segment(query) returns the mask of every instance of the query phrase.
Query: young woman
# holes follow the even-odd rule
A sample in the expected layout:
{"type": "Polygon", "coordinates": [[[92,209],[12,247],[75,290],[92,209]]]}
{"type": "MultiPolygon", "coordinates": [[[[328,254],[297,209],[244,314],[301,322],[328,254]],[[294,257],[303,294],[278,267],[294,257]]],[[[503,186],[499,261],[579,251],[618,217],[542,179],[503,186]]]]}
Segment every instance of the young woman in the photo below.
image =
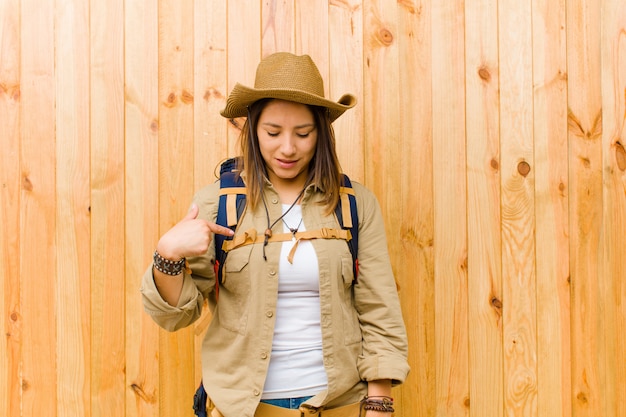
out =
{"type": "Polygon", "coordinates": [[[224,262],[222,280],[216,296],[214,233],[232,237],[231,229],[216,224],[220,186],[218,181],[197,192],[188,214],[158,240],[153,263],[143,276],[142,291],[145,310],[163,328],[173,331],[192,324],[200,315],[205,298],[214,313],[202,347],[203,382],[215,415],[238,417],[300,416],[303,409],[325,417],[390,416],[393,411],[391,386],[403,382],[409,372],[406,334],[388,253],[382,215],[374,195],[359,183],[352,183],[358,214],[358,278],[354,280],[353,261],[346,237],[313,231],[341,229],[334,211],[340,200],[341,175],[331,123],[357,102],[352,95],[345,95],[337,102],[326,99],[320,73],[310,57],[277,52],[261,61],[257,69],[254,89],[236,84],[221,113],[225,118],[248,117],[240,138],[241,152],[238,169],[246,187],[246,206],[233,236],[260,236],[230,250],[224,262]],[[277,235],[293,234],[293,238],[278,240],[277,235]]]}

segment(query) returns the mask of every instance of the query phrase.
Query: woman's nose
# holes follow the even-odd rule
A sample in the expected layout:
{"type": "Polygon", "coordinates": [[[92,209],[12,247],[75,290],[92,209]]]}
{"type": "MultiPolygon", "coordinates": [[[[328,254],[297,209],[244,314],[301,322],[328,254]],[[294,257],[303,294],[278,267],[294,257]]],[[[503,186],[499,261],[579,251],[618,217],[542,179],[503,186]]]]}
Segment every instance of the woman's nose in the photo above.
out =
{"type": "Polygon", "coordinates": [[[296,144],[294,135],[289,133],[285,133],[282,138],[280,149],[283,154],[288,155],[294,154],[296,149],[295,142],[296,144]]]}

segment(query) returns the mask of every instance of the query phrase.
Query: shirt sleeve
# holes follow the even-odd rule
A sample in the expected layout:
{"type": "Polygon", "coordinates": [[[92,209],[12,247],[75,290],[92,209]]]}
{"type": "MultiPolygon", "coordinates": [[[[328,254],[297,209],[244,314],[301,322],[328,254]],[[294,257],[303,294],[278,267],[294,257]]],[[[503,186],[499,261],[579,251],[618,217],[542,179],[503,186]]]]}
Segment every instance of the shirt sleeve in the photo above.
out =
{"type": "Polygon", "coordinates": [[[408,345],[405,325],[403,319],[396,284],[389,257],[383,217],[377,200],[373,193],[358,183],[353,185],[357,199],[357,206],[359,217],[359,275],[354,288],[355,302],[362,333],[362,352],[357,363],[362,380],[391,379],[394,385],[404,382],[409,371],[408,358],[408,345]]]}
{"type": "MultiPolygon", "coordinates": [[[[200,317],[205,299],[212,300],[211,296],[215,283],[215,276],[213,267],[215,260],[214,238],[211,242],[205,255],[187,259],[191,270],[191,274],[184,271],[182,292],[178,303],[175,307],[167,303],[160,295],[154,281],[152,262],[143,275],[140,289],[144,310],[159,326],[169,331],[175,331],[190,325],[200,317]]],[[[217,215],[219,183],[215,183],[206,187],[197,193],[193,200],[199,207],[199,217],[214,223],[217,215]]]]}

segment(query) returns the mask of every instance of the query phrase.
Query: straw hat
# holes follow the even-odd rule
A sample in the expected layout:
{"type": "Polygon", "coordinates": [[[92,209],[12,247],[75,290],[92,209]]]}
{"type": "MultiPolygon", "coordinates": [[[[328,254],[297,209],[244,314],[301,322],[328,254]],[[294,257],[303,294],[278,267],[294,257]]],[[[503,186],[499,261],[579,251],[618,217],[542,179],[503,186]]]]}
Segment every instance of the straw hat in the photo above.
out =
{"type": "Polygon", "coordinates": [[[257,67],[254,89],[237,83],[227,99],[226,106],[220,113],[223,117],[230,118],[247,116],[247,106],[261,99],[268,98],[279,99],[328,108],[331,122],[338,118],[348,109],[353,107],[356,103],[356,98],[350,94],[345,94],[336,102],[324,98],[324,90],[323,81],[318,69],[312,60],[308,55],[297,56],[287,52],[280,52],[271,55],[262,60],[257,67]]]}

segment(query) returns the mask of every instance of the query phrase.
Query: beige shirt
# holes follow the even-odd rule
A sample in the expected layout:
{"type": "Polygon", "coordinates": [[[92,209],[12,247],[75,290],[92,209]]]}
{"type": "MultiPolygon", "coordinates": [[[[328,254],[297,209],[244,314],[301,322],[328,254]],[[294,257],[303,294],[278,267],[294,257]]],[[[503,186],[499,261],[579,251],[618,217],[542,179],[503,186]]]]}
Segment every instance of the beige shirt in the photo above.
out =
{"type": "MultiPolygon", "coordinates": [[[[359,274],[357,283],[353,285],[353,265],[351,253],[344,239],[316,239],[312,241],[318,257],[323,355],[329,388],[306,402],[312,406],[336,407],[358,401],[365,395],[368,380],[390,379],[396,384],[403,382],[409,372],[406,332],[388,253],[383,220],[376,197],[363,186],[353,182],[357,202],[359,222],[359,274]]],[[[200,316],[204,300],[208,300],[213,316],[202,347],[203,383],[209,397],[225,417],[252,417],[261,397],[271,352],[278,287],[278,270],[281,242],[267,244],[265,250],[267,261],[263,260],[263,244],[242,246],[230,252],[224,265],[223,282],[219,290],[219,304],[215,301],[214,248],[212,243],[205,256],[188,259],[192,271],[191,275],[185,273],[181,297],[178,306],[170,306],[159,295],[152,276],[152,265],[144,274],[141,290],[145,310],[157,324],[169,331],[175,331],[191,324],[200,316]]],[[[321,194],[311,185],[305,192],[302,202],[302,211],[307,230],[339,227],[334,214],[326,216],[318,203],[321,194]]],[[[194,198],[200,209],[199,217],[215,222],[217,214],[219,182],[200,190],[194,198]]],[[[252,213],[245,213],[240,221],[236,234],[254,227],[261,235],[267,227],[265,210],[262,204],[252,213]]],[[[272,186],[268,184],[265,193],[271,223],[282,214],[281,201],[272,186]]],[[[273,233],[282,233],[282,223],[276,223],[273,233]]]]}

